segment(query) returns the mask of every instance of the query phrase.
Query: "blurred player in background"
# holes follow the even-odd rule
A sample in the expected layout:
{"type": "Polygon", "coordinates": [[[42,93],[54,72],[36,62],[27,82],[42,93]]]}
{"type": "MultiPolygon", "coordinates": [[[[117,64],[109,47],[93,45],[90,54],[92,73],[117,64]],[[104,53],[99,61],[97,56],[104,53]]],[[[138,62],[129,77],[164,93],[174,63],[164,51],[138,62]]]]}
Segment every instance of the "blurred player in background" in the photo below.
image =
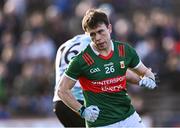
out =
{"type": "MultiPolygon", "coordinates": [[[[55,64],[56,79],[56,83],[53,101],[54,103],[54,111],[56,115],[62,124],[66,127],[85,127],[85,120],[78,115],[78,114],[73,111],[62,102],[59,97],[57,93],[58,89],[58,82],[59,82],[62,75],[67,67],[67,66],[71,59],[81,51],[86,48],[86,47],[91,41],[90,37],[84,34],[80,35],[78,35],[62,44],[59,48],[57,52],[55,64]]],[[[78,80],[73,89],[71,90],[73,94],[80,103],[83,104],[84,102],[83,103],[84,96],[83,98],[82,90],[80,86],[80,82],[79,84],[78,80]]]]}

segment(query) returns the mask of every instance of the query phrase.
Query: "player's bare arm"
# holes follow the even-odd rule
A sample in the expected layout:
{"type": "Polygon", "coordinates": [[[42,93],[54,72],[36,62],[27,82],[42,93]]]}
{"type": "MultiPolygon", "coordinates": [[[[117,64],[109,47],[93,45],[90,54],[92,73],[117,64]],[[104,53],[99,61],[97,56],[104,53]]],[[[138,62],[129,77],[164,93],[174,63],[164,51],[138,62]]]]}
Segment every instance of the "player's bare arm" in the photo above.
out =
{"type": "Polygon", "coordinates": [[[59,97],[61,98],[63,102],[73,110],[78,113],[81,117],[88,121],[93,122],[98,118],[99,112],[100,111],[98,107],[93,105],[89,106],[90,107],[85,107],[78,102],[73,95],[71,91],[72,87],[74,86],[76,81],[73,80],[66,76],[63,76],[62,80],[60,82],[58,93],[59,97]]]}
{"type": "Polygon", "coordinates": [[[73,110],[77,112],[82,106],[75,98],[72,93],[71,90],[74,86],[76,82],[77,81],[75,81],[64,75],[63,75],[61,80],[60,83],[59,87],[58,92],[59,97],[61,98],[63,102],[73,110]]]}
{"type": "Polygon", "coordinates": [[[138,85],[142,87],[146,87],[150,89],[153,89],[157,87],[157,84],[154,73],[152,73],[151,69],[148,68],[142,63],[141,62],[139,66],[138,64],[138,67],[132,70],[135,71],[141,78],[141,80],[140,80],[138,85]]]}
{"type": "Polygon", "coordinates": [[[155,77],[152,71],[150,71],[152,70],[148,68],[142,63],[136,68],[132,70],[135,71],[139,76],[144,77],[145,76],[151,78],[151,79],[155,80],[155,77]]]}
{"type": "Polygon", "coordinates": [[[132,71],[133,70],[127,69],[126,74],[126,78],[128,83],[138,85],[139,81],[141,80],[139,75],[132,71]]]}

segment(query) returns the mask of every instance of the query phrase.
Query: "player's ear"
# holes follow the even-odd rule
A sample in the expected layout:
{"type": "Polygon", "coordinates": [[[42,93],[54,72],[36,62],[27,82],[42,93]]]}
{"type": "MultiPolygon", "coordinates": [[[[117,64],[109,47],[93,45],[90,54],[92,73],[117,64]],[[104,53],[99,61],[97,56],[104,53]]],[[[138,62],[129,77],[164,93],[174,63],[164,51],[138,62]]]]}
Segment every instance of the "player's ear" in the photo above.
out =
{"type": "Polygon", "coordinates": [[[112,25],[110,23],[108,26],[109,33],[112,33],[112,25]]]}

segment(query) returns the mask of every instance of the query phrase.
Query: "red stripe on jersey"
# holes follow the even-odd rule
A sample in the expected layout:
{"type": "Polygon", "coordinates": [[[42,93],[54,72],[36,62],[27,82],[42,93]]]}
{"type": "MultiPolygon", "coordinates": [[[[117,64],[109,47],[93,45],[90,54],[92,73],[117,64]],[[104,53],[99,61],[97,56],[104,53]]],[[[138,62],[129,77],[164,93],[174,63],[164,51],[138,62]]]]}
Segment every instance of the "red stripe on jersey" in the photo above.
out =
{"type": "Polygon", "coordinates": [[[91,62],[92,65],[94,62],[94,61],[88,53],[85,53],[91,62]]]}
{"type": "Polygon", "coordinates": [[[124,57],[125,56],[125,52],[124,48],[125,50],[124,45],[119,45],[118,47],[119,55],[120,57],[124,57]]]}
{"type": "Polygon", "coordinates": [[[82,56],[86,63],[90,66],[91,65],[88,59],[87,59],[86,55],[84,55],[82,56]]]}
{"type": "Polygon", "coordinates": [[[107,79],[96,81],[98,80],[90,80],[84,77],[80,77],[79,81],[81,85],[83,90],[86,91],[91,91],[95,93],[99,93],[106,92],[110,93],[119,92],[123,90],[126,90],[126,77],[125,75],[123,76],[118,76],[113,78],[109,78],[107,79]]]}
{"type": "Polygon", "coordinates": [[[94,61],[88,53],[84,53],[86,54],[83,54],[83,58],[89,66],[93,64],[94,62],[94,61]]]}

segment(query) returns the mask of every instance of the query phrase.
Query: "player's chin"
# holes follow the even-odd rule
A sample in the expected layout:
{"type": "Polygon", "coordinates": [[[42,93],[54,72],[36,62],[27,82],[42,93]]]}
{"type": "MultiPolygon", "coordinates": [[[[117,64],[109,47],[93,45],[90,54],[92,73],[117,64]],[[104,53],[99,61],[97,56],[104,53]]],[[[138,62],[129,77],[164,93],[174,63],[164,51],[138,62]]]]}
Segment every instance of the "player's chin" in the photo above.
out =
{"type": "Polygon", "coordinates": [[[102,44],[98,45],[98,47],[99,50],[103,50],[107,49],[106,45],[102,44]]]}

